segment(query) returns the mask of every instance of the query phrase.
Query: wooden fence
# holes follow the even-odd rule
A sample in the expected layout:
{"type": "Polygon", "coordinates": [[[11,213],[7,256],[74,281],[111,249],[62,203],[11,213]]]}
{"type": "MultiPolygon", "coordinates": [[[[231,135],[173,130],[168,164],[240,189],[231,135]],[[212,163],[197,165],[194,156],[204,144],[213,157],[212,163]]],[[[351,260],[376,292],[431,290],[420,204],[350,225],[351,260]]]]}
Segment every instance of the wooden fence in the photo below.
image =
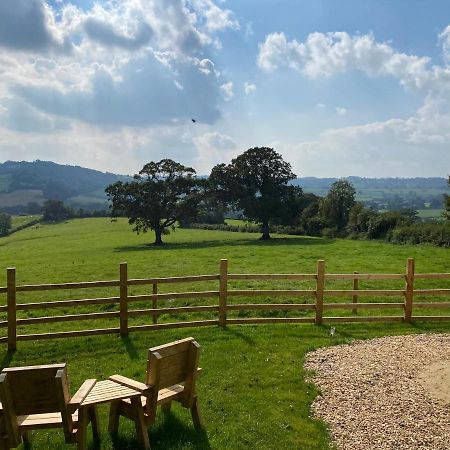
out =
{"type": "Polygon", "coordinates": [[[120,263],[119,280],[30,285],[16,285],[16,269],[7,268],[7,287],[0,287],[0,293],[6,293],[6,306],[0,306],[0,313],[6,313],[6,320],[0,321],[0,328],[7,328],[7,337],[0,337],[0,343],[7,343],[9,350],[16,350],[17,341],[109,334],[119,334],[125,337],[130,332],[174,328],[219,325],[269,323],[314,323],[318,324],[340,322],[381,322],[423,320],[450,320],[450,315],[437,315],[431,316],[413,315],[413,308],[450,308],[450,301],[437,301],[415,302],[414,296],[450,296],[450,289],[415,289],[414,284],[417,279],[450,279],[450,273],[431,273],[415,274],[414,259],[409,257],[404,274],[367,274],[354,272],[350,274],[326,274],[324,260],[318,260],[316,273],[304,274],[228,274],[228,260],[220,260],[220,274],[158,278],[128,279],[127,263],[120,263]],[[118,287],[119,296],[26,303],[17,303],[17,294],[25,292],[65,290],[118,287]],[[29,325],[93,319],[119,319],[119,327],[70,331],[27,334],[17,334],[17,327],[29,325]],[[309,281],[314,283],[314,289],[255,290],[229,289],[230,282],[238,280],[260,280],[309,281]],[[17,319],[17,311],[44,310],[55,308],[78,307],[106,304],[119,304],[119,311],[58,315],[17,319]],[[218,283],[218,290],[165,293],[158,293],[158,286],[168,283],[192,283],[214,281],[218,283]],[[274,311],[312,311],[314,315],[307,317],[228,317],[228,312],[245,310],[274,311]],[[298,297],[314,299],[311,303],[233,303],[228,300],[233,297],[298,297]],[[158,323],[158,316],[163,314],[198,313],[216,313],[218,318],[211,320],[198,320],[164,323],[158,323]],[[359,280],[404,280],[404,289],[359,289],[359,280]],[[159,302],[174,299],[198,299],[217,298],[219,304],[199,306],[159,307],[159,302]],[[357,310],[366,309],[392,309],[402,310],[402,315],[366,316],[356,316],[357,310]],[[326,281],[352,281],[352,289],[326,289],[326,281]],[[359,297],[399,297],[401,302],[359,302],[359,297]],[[130,295],[129,286],[152,286],[152,293],[144,295],[130,295]],[[152,317],[152,324],[129,326],[128,319],[134,317],[145,317],[146,314],[152,317]],[[323,316],[327,310],[352,310],[353,316],[323,316]],[[129,310],[130,303],[139,302],[151,302],[151,308],[129,310]],[[344,303],[328,302],[324,300],[331,297],[349,297],[353,301],[344,303]]]}

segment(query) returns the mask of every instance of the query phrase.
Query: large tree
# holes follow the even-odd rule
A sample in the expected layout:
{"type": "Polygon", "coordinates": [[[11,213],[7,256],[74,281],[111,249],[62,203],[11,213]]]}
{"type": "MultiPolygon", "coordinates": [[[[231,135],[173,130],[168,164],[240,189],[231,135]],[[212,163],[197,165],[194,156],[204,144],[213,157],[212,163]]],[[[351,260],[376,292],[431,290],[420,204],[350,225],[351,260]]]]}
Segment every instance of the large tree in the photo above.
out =
{"type": "Polygon", "coordinates": [[[130,224],[134,226],[133,230],[138,233],[153,230],[155,234],[155,245],[162,245],[162,234],[175,225],[177,221],[195,214],[198,201],[199,184],[195,177],[195,170],[169,159],[164,159],[158,162],[148,162],[139,173],[135,175],[133,181],[127,182],[119,181],[108,186],[106,192],[111,202],[111,216],[127,216],[130,224]]]}
{"type": "Polygon", "coordinates": [[[301,189],[287,183],[296,177],[291,168],[290,164],[284,161],[281,155],[276,152],[271,148],[265,147],[256,147],[248,150],[231,161],[229,165],[223,164],[216,165],[212,170],[209,180],[219,198],[237,210],[242,210],[245,217],[261,225],[262,240],[270,239],[269,224],[287,224],[296,218],[301,207],[301,189]]]}
{"type": "Polygon", "coordinates": [[[346,227],[349,217],[351,209],[356,204],[355,197],[356,191],[352,184],[348,180],[340,179],[333,183],[330,190],[327,195],[323,200],[321,204],[320,210],[322,218],[332,227],[336,227],[337,231],[341,231],[346,227]]]}

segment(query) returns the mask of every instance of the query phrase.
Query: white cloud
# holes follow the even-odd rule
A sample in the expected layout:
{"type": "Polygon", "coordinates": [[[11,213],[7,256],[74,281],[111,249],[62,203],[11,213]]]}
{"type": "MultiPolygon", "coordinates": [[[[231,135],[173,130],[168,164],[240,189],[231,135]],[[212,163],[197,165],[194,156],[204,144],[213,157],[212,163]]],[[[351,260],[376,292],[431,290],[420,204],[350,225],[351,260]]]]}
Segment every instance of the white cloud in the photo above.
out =
{"type": "Polygon", "coordinates": [[[325,109],[326,107],[327,106],[323,103],[317,103],[316,105],[316,109],[321,110],[325,109]]]}
{"type": "Polygon", "coordinates": [[[244,84],[244,91],[246,95],[249,95],[256,92],[256,85],[252,83],[246,82],[244,84]]]}
{"type": "Polygon", "coordinates": [[[237,145],[235,141],[230,136],[222,134],[218,132],[209,132],[194,138],[194,143],[197,149],[197,156],[195,160],[195,166],[199,174],[209,174],[211,167],[217,164],[228,160],[235,156],[237,145]]]}
{"type": "Polygon", "coordinates": [[[450,26],[449,24],[439,36],[439,39],[442,44],[443,52],[443,57],[447,64],[450,64],[450,26]]]}
{"type": "Polygon", "coordinates": [[[347,109],[343,107],[339,107],[339,106],[335,108],[336,112],[339,116],[346,116],[348,111],[347,110],[347,109]]]}
{"type": "MultiPolygon", "coordinates": [[[[223,94],[227,100],[233,96],[232,84],[220,89],[220,75],[209,55],[215,39],[207,23],[206,13],[210,10],[215,11],[213,1],[207,0],[209,10],[198,11],[181,0],[171,0],[169,4],[161,0],[129,0],[95,3],[92,8],[85,11],[69,3],[62,4],[60,10],[55,10],[41,0],[19,0],[16,7],[6,0],[8,14],[28,25],[35,35],[24,38],[3,36],[0,29],[0,44],[8,48],[0,54],[0,106],[8,100],[8,111],[14,111],[14,117],[3,118],[2,125],[25,129],[28,123],[30,132],[36,129],[38,120],[31,121],[31,110],[43,115],[70,118],[97,125],[134,126],[151,126],[155,124],[170,123],[195,117],[201,122],[212,123],[221,116],[220,108],[223,94]],[[16,51],[19,45],[29,53],[16,51]],[[62,52],[63,45],[72,51],[62,52]],[[13,108],[15,98],[20,106],[13,108]],[[24,116],[21,124],[20,112],[24,116]]],[[[232,19],[232,13],[225,11],[223,17],[232,19]]],[[[42,116],[39,122],[43,127],[47,119],[42,116]]],[[[0,17],[0,24],[7,19],[0,17]]],[[[5,4],[1,3],[0,13],[5,4]]]]}
{"type": "MultiPolygon", "coordinates": [[[[258,63],[261,69],[268,72],[284,68],[289,68],[308,78],[331,77],[336,74],[357,70],[371,77],[393,76],[399,80],[399,84],[407,90],[413,90],[424,97],[423,105],[411,117],[404,119],[395,118],[382,122],[377,122],[337,129],[325,130],[316,140],[297,144],[282,144],[281,149],[286,158],[291,160],[298,172],[305,175],[328,176],[360,175],[367,176],[434,176],[438,174],[445,176],[450,166],[450,133],[448,125],[450,121],[450,66],[430,65],[430,58],[396,52],[390,44],[377,42],[372,34],[351,36],[344,32],[330,33],[311,33],[304,42],[289,41],[283,33],[270,33],[259,47],[258,63]]],[[[450,25],[439,36],[445,58],[449,57],[450,43],[450,25]]],[[[343,116],[347,114],[347,109],[339,106],[335,108],[337,114],[343,116]]],[[[325,105],[317,104],[316,109],[323,109],[325,105]]]]}
{"type": "Polygon", "coordinates": [[[265,42],[260,45],[258,57],[258,64],[261,69],[270,72],[282,67],[288,67],[310,78],[327,77],[352,70],[359,70],[371,77],[380,76],[393,76],[399,79],[400,83],[406,87],[420,89],[426,87],[435,79],[449,83],[449,74],[447,70],[437,67],[433,71],[426,68],[430,61],[429,57],[420,57],[397,52],[388,44],[376,42],[372,34],[352,36],[345,32],[321,33],[317,32],[309,34],[305,42],[289,41],[283,33],[272,33],[267,36],[265,42]]]}
{"type": "Polygon", "coordinates": [[[228,82],[220,86],[220,90],[221,90],[225,101],[229,101],[234,97],[233,86],[233,82],[231,81],[228,82]]]}
{"type": "Polygon", "coordinates": [[[222,9],[216,5],[213,1],[209,0],[195,0],[194,3],[196,6],[197,11],[201,12],[205,16],[206,22],[206,26],[208,30],[213,31],[224,30],[228,28],[233,29],[239,29],[240,27],[238,20],[235,18],[234,13],[230,10],[226,9],[222,9]]]}

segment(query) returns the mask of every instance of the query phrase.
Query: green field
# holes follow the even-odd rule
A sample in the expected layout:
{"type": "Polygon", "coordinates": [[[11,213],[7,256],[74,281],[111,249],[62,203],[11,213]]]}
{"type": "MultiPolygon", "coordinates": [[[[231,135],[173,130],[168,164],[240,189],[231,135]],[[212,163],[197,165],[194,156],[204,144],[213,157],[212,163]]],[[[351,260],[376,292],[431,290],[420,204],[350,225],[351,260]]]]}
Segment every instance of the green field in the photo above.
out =
{"type": "MultiPolygon", "coordinates": [[[[326,425],[310,418],[310,405],[317,393],[313,385],[308,384],[302,367],[306,352],[318,347],[384,335],[426,332],[450,332],[450,323],[416,323],[410,324],[338,324],[336,336],[330,337],[329,326],[301,325],[250,325],[157,331],[132,334],[127,339],[105,336],[19,343],[17,352],[9,354],[2,350],[2,366],[39,364],[67,361],[73,393],[85,378],[102,378],[117,373],[143,380],[145,370],[146,348],[191,335],[202,345],[201,365],[205,371],[199,382],[199,394],[207,433],[196,433],[187,411],[174,406],[172,415],[166,418],[160,414],[150,436],[153,448],[158,449],[328,449],[329,441],[326,425]]],[[[118,263],[126,260],[131,278],[217,273],[220,258],[227,258],[232,273],[314,273],[317,259],[326,259],[328,272],[350,272],[403,273],[407,256],[416,258],[416,272],[450,272],[450,254],[448,249],[425,246],[398,246],[370,241],[331,240],[293,236],[277,236],[270,242],[260,242],[257,234],[196,230],[178,230],[164,239],[168,244],[159,249],[148,244],[153,241],[153,234],[139,235],[133,234],[125,220],[111,222],[107,219],[79,219],[56,225],[42,225],[38,228],[30,228],[0,239],[0,253],[3,269],[0,274],[0,285],[5,285],[6,267],[16,266],[18,284],[118,279],[118,263]]],[[[132,423],[122,419],[118,440],[112,440],[107,431],[107,406],[100,407],[102,435],[101,449],[137,449],[132,423]]],[[[97,289],[89,291],[18,293],[19,302],[116,295],[118,290],[97,289]]],[[[115,321],[68,322],[19,329],[19,333],[116,326],[115,321]]],[[[65,448],[62,431],[35,433],[33,448],[65,448]]],[[[275,288],[314,287],[307,283],[242,281],[233,283],[233,287],[246,289],[256,286],[275,288]]],[[[217,289],[215,281],[199,284],[167,285],[160,291],[217,289]]],[[[419,280],[417,286],[450,287],[449,280],[419,280]]],[[[66,307],[64,311],[48,311],[40,314],[68,314],[82,311],[66,307]]],[[[169,305],[207,304],[204,299],[191,302],[171,301],[169,305]]],[[[130,325],[151,322],[150,318],[143,317],[130,320],[130,325]]],[[[257,299],[235,299],[240,302],[270,302],[269,298],[257,299]]],[[[191,319],[181,314],[174,318],[161,317],[161,321],[191,319]]],[[[144,293],[147,288],[130,288],[131,294],[144,293]]],[[[30,311],[19,317],[31,317],[40,311],[30,311]]],[[[96,310],[111,310],[108,304],[96,310]]],[[[395,281],[383,286],[396,288],[395,281]]],[[[133,307],[149,307],[144,302],[133,307]]],[[[94,448],[89,434],[89,447],[94,448]]],[[[1,304],[6,301],[2,293],[1,304]]]]}
{"type": "Polygon", "coordinates": [[[22,215],[20,216],[12,216],[12,228],[13,230],[18,227],[25,225],[40,218],[42,216],[38,215],[22,215]]]}
{"type": "Polygon", "coordinates": [[[417,210],[418,216],[422,219],[430,219],[437,220],[441,221],[444,220],[443,214],[444,210],[442,209],[424,209],[422,210],[417,210]]]}

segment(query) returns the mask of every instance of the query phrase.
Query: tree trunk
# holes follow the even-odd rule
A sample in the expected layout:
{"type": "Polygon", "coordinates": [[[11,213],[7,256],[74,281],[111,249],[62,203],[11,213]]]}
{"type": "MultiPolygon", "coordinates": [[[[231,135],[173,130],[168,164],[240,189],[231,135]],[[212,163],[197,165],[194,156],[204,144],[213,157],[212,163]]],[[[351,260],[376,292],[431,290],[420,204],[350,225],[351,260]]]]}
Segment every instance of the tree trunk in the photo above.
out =
{"type": "Polygon", "coordinates": [[[269,232],[269,227],[268,223],[263,223],[261,227],[262,237],[261,235],[260,240],[270,240],[271,238],[269,232]]]}
{"type": "Polygon", "coordinates": [[[155,234],[155,238],[154,245],[163,245],[162,236],[162,229],[157,228],[154,230],[155,234]]]}

